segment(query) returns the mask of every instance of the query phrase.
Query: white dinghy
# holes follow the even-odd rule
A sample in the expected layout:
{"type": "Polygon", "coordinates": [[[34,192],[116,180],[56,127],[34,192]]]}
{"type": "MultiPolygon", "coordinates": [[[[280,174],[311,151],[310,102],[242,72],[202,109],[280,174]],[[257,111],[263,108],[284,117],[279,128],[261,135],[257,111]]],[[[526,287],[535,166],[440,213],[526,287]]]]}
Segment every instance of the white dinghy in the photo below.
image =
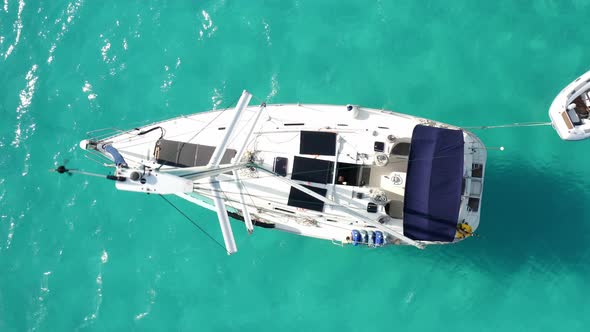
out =
{"type": "MultiPolygon", "coordinates": [[[[217,212],[227,252],[231,254],[237,251],[229,217],[243,221],[248,232],[252,233],[255,226],[279,230],[330,241],[336,244],[373,247],[392,245],[411,245],[422,249],[425,245],[453,243],[473,235],[479,224],[487,149],[473,133],[453,126],[404,114],[349,105],[344,106],[295,104],[248,106],[252,95],[244,91],[235,109],[217,110],[179,117],[127,131],[109,131],[82,141],[79,145],[87,151],[104,159],[114,172],[106,177],[115,181],[116,189],[151,194],[174,195],[200,206],[217,212]]],[[[60,173],[69,171],[57,168],[60,173]]]]}
{"type": "Polygon", "coordinates": [[[580,140],[590,137],[590,121],[589,117],[590,109],[590,71],[588,71],[567,86],[557,95],[549,109],[549,114],[553,128],[557,131],[561,139],[566,140],[580,140]]]}

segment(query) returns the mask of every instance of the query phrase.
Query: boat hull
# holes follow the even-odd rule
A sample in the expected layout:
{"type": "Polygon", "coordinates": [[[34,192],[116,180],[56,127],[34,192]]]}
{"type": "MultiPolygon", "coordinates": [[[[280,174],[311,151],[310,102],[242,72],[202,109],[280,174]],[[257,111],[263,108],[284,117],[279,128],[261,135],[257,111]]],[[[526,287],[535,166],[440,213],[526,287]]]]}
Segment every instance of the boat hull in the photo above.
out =
{"type": "MultiPolygon", "coordinates": [[[[482,142],[472,133],[451,125],[410,115],[355,106],[287,104],[283,105],[268,105],[261,111],[259,107],[248,107],[245,111],[244,128],[239,128],[229,141],[228,149],[222,159],[222,164],[253,162],[257,167],[244,168],[233,175],[227,172],[218,175],[220,188],[230,216],[239,219],[247,212],[254,224],[341,244],[367,245],[372,247],[407,243],[385,233],[404,234],[404,209],[405,185],[413,132],[417,126],[436,127],[450,131],[461,131],[463,155],[463,186],[459,203],[457,234],[453,240],[438,241],[415,239],[421,245],[454,243],[471,236],[479,226],[487,150],[482,142]],[[257,112],[263,112],[251,136],[245,135],[247,123],[253,120],[257,112]],[[244,141],[248,149],[241,160],[233,160],[244,141]],[[323,176],[308,175],[310,169],[326,169],[323,176]],[[326,199],[323,204],[308,196],[315,193],[326,199]],[[354,239],[359,233],[361,242],[354,239]],[[304,193],[309,189],[314,193],[304,193]]],[[[112,145],[131,168],[147,168],[187,178],[203,169],[230,122],[233,109],[222,111],[212,111],[179,117],[97,139],[93,138],[83,142],[82,147],[112,145]]],[[[193,193],[178,192],[177,196],[214,211],[211,192],[218,191],[210,185],[209,179],[195,178],[193,193]]],[[[105,149],[92,150],[114,161],[105,149]]]]}
{"type": "Polygon", "coordinates": [[[588,71],[569,84],[556,96],[549,109],[549,115],[553,127],[561,139],[566,140],[582,140],[590,137],[590,120],[586,119],[580,117],[575,110],[568,110],[568,106],[575,102],[577,109],[584,108],[590,108],[590,105],[586,105],[581,99],[590,91],[590,71],[588,71]]]}

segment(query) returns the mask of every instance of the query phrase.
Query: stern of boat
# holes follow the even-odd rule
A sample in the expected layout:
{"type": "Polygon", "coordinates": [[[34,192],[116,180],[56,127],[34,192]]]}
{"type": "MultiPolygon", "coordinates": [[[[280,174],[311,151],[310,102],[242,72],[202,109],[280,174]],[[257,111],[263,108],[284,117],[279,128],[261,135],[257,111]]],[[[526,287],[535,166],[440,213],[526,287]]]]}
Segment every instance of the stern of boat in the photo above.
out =
{"type": "Polygon", "coordinates": [[[487,156],[487,151],[482,141],[471,132],[464,131],[465,143],[464,147],[465,151],[465,160],[462,187],[461,207],[460,208],[459,219],[457,225],[457,231],[455,235],[455,243],[473,235],[479,226],[484,184],[485,168],[487,156]]]}

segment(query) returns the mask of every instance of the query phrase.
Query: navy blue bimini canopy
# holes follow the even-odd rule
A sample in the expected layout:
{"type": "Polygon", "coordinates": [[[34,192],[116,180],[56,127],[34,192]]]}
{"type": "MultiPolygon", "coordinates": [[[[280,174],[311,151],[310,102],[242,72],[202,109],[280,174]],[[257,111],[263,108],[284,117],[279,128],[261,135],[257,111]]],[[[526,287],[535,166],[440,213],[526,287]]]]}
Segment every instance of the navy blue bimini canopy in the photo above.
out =
{"type": "Polygon", "coordinates": [[[418,125],[414,129],[411,142],[404,201],[404,214],[403,225],[404,235],[415,240],[452,242],[455,236],[461,200],[464,159],[464,140],[462,131],[418,125]]]}

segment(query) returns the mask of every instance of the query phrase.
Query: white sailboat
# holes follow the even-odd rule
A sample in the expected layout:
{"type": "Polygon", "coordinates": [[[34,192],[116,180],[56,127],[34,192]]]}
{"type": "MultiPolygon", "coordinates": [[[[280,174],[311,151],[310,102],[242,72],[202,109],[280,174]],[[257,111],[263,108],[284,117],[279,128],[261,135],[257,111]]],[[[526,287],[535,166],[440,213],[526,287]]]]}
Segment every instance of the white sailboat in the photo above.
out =
{"type": "Polygon", "coordinates": [[[248,106],[252,94],[244,91],[235,109],[217,110],[175,118],[127,131],[112,131],[80,141],[81,148],[104,159],[114,171],[108,178],[115,181],[116,189],[141,193],[176,196],[217,213],[227,252],[231,254],[237,251],[229,217],[243,221],[248,232],[252,233],[257,226],[330,241],[336,244],[375,247],[394,245],[411,245],[422,249],[426,245],[458,242],[472,235],[479,225],[486,158],[486,148],[474,134],[453,126],[404,114],[349,105],[344,106],[295,104],[248,106]]]}
{"type": "Polygon", "coordinates": [[[590,137],[590,71],[588,71],[565,87],[556,97],[552,103],[549,110],[549,114],[553,128],[557,131],[561,139],[566,140],[580,140],[590,137]]]}

